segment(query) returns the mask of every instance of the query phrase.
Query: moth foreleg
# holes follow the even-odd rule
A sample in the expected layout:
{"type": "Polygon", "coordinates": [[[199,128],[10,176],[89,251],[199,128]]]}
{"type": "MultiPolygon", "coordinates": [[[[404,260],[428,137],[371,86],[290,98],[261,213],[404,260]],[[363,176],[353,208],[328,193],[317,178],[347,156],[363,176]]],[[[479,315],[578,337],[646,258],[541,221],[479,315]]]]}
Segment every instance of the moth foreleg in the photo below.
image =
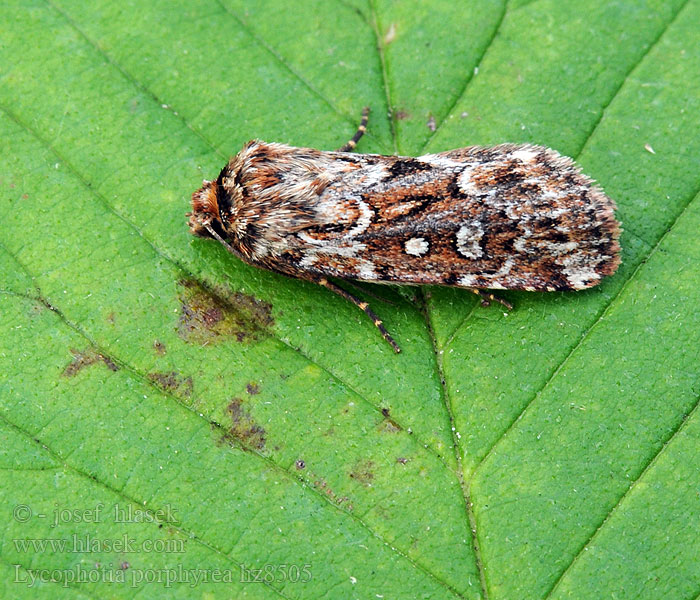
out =
{"type": "Polygon", "coordinates": [[[481,298],[481,305],[485,307],[489,306],[491,301],[499,303],[504,306],[510,310],[513,310],[513,305],[509,302],[490,293],[480,289],[472,289],[470,290],[481,298]]]}
{"type": "Polygon", "coordinates": [[[398,305],[394,302],[375,293],[368,289],[349,280],[342,280],[345,285],[374,299],[381,302],[388,304],[392,306],[396,306],[398,305]]]}
{"type": "Polygon", "coordinates": [[[324,278],[319,278],[316,282],[356,305],[359,308],[371,319],[380,332],[382,336],[391,346],[397,354],[401,351],[399,346],[388,332],[379,318],[369,307],[367,303],[354,296],[342,288],[324,278]]]}
{"type": "Polygon", "coordinates": [[[354,150],[358,142],[363,135],[366,131],[366,127],[368,122],[369,111],[369,107],[363,107],[361,122],[356,132],[352,138],[344,145],[337,150],[339,152],[345,152],[354,150]]]}

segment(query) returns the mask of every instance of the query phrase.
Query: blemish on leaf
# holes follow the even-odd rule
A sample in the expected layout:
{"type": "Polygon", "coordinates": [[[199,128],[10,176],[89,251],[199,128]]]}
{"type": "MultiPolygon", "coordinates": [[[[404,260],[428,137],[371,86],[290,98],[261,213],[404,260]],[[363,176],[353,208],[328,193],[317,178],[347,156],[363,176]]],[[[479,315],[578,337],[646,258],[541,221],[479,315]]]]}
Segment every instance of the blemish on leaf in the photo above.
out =
{"type": "Polygon", "coordinates": [[[303,470],[306,466],[305,461],[301,459],[297,459],[299,460],[295,461],[295,467],[299,470],[303,470]]]}
{"type": "Polygon", "coordinates": [[[430,115],[426,125],[430,131],[435,132],[437,128],[436,121],[434,116],[430,115]]]}
{"type": "Polygon", "coordinates": [[[65,377],[73,377],[84,368],[97,363],[102,363],[108,367],[111,371],[117,371],[119,368],[110,358],[98,352],[92,347],[82,351],[70,347],[70,352],[73,354],[74,358],[65,368],[62,374],[65,377]]]}
{"type": "Polygon", "coordinates": [[[386,433],[391,433],[391,434],[400,432],[401,428],[393,419],[389,418],[384,418],[380,423],[378,427],[379,432],[386,433]]]}
{"type": "Polygon", "coordinates": [[[37,301],[31,305],[28,312],[31,319],[43,313],[48,307],[41,302],[37,301]]]}
{"type": "Polygon", "coordinates": [[[188,398],[192,395],[193,389],[193,381],[191,376],[184,377],[176,371],[168,372],[154,372],[148,374],[149,380],[165,391],[175,395],[188,398]]]}
{"type": "Polygon", "coordinates": [[[153,347],[157,354],[163,356],[166,352],[166,348],[165,344],[158,340],[154,340],[153,347]]]}
{"type": "Polygon", "coordinates": [[[261,450],[265,447],[266,437],[266,432],[260,425],[256,423],[252,416],[245,406],[243,400],[239,398],[233,398],[227,409],[231,419],[231,427],[224,435],[222,439],[230,443],[237,439],[244,447],[261,450]]]}
{"type": "Polygon", "coordinates": [[[396,433],[401,431],[401,427],[390,417],[390,409],[385,407],[380,410],[384,418],[379,424],[378,429],[380,432],[391,433],[396,433]]]}
{"type": "Polygon", "coordinates": [[[240,342],[250,342],[257,341],[266,335],[266,331],[273,323],[270,304],[259,300],[253,296],[239,292],[231,293],[221,289],[209,290],[192,280],[182,280],[178,282],[180,288],[181,313],[177,333],[186,341],[203,345],[233,338],[240,342]]]}
{"type": "Polygon", "coordinates": [[[399,457],[395,460],[400,464],[404,464],[403,465],[407,464],[407,463],[409,459],[404,457],[399,457]]]}
{"type": "Polygon", "coordinates": [[[340,496],[331,489],[325,479],[321,477],[315,477],[311,482],[314,488],[326,496],[330,501],[339,506],[343,505],[347,510],[352,511],[353,509],[353,505],[348,503],[349,498],[346,496],[340,496]]]}
{"type": "Polygon", "coordinates": [[[350,478],[356,480],[363,485],[370,488],[375,477],[373,470],[374,462],[369,460],[359,460],[354,466],[349,475],[350,478]]]}
{"type": "Polygon", "coordinates": [[[396,121],[397,120],[405,120],[409,118],[410,118],[410,113],[404,110],[396,110],[393,115],[396,121]]]}
{"type": "Polygon", "coordinates": [[[383,42],[386,47],[393,42],[396,36],[396,23],[391,23],[384,36],[383,42]]]}
{"type": "Polygon", "coordinates": [[[260,391],[259,385],[255,383],[251,382],[246,385],[246,392],[250,395],[257,395],[260,391]]]}

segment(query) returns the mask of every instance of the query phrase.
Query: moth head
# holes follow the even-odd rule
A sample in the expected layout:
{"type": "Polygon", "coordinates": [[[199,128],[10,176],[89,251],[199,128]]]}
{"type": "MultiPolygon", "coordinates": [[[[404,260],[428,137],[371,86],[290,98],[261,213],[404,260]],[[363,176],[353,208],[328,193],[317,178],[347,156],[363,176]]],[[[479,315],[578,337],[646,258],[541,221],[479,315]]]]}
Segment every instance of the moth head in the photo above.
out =
{"type": "Polygon", "coordinates": [[[219,181],[212,181],[204,180],[201,188],[196,191],[192,194],[192,212],[186,214],[191,233],[198,236],[212,238],[208,225],[225,238],[225,230],[220,211],[218,199],[218,195],[219,181]]]}

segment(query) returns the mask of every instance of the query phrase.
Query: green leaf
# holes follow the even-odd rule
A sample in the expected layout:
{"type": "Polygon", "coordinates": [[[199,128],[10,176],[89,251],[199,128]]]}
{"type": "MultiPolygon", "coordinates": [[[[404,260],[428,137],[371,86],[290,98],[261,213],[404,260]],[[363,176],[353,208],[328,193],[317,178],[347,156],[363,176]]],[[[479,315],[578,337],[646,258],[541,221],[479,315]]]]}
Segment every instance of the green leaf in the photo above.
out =
{"type": "Polygon", "coordinates": [[[0,549],[1,597],[30,598],[691,598],[700,595],[700,414],[700,243],[700,35],[700,0],[559,3],[554,0],[397,2],[391,0],[139,2],[8,0],[0,5],[0,273],[0,469],[4,532],[0,549]],[[624,229],[622,269],[593,291],[561,294],[506,293],[516,310],[482,309],[469,291],[439,288],[375,291],[394,303],[371,302],[404,351],[396,356],[362,313],[322,288],[243,265],[216,244],[190,236],[185,219],[190,194],[250,137],[332,150],[352,136],[364,104],[372,107],[369,131],[358,151],[408,154],[509,141],[545,144],[577,159],[616,201],[624,229]]]}

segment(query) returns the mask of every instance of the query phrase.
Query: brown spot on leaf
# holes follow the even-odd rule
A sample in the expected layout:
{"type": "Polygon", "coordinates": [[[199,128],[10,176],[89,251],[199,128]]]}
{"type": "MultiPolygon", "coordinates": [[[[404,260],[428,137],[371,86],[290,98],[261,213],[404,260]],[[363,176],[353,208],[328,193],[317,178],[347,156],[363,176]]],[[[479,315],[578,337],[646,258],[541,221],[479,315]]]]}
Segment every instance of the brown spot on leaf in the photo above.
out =
{"type": "Polygon", "coordinates": [[[251,342],[259,340],[266,335],[266,331],[274,323],[271,313],[271,305],[252,296],[238,292],[232,293],[219,288],[212,290],[206,289],[193,280],[182,280],[178,283],[181,289],[180,294],[181,310],[178,333],[185,341],[204,345],[232,338],[240,342],[251,342]]]}
{"type": "Polygon", "coordinates": [[[400,464],[404,464],[403,465],[407,464],[407,463],[409,459],[404,457],[399,457],[395,460],[400,464]]]}
{"type": "Polygon", "coordinates": [[[338,506],[345,505],[346,510],[353,511],[353,504],[347,504],[349,498],[346,496],[339,496],[328,484],[324,478],[320,477],[318,478],[314,478],[311,482],[314,488],[326,496],[331,501],[338,506]]]}
{"type": "Polygon", "coordinates": [[[153,347],[157,354],[163,356],[166,352],[166,348],[165,344],[158,340],[154,340],[153,347]]]}
{"type": "Polygon", "coordinates": [[[385,407],[380,410],[384,418],[379,425],[377,429],[381,432],[390,433],[395,433],[401,431],[401,427],[390,417],[390,409],[385,407]]]}
{"type": "Polygon", "coordinates": [[[233,398],[227,409],[231,417],[231,428],[223,435],[223,440],[230,443],[237,439],[244,447],[261,450],[265,447],[266,437],[266,432],[260,425],[256,423],[252,416],[245,406],[243,400],[239,398],[233,398]]]}
{"type": "Polygon", "coordinates": [[[409,118],[410,118],[410,113],[404,110],[396,110],[393,115],[396,121],[397,120],[405,120],[409,118]]]}
{"type": "Polygon", "coordinates": [[[396,433],[401,431],[401,427],[391,418],[384,418],[380,423],[378,427],[378,431],[385,433],[396,433]]]}
{"type": "Polygon", "coordinates": [[[349,477],[356,480],[363,485],[370,488],[375,477],[373,470],[374,462],[369,460],[359,460],[350,472],[349,477]]]}
{"type": "Polygon", "coordinates": [[[260,391],[260,390],[259,386],[255,383],[250,382],[246,386],[246,392],[250,395],[257,395],[260,391]]]}
{"type": "Polygon", "coordinates": [[[98,352],[93,348],[88,348],[82,351],[71,348],[70,351],[73,354],[74,358],[65,368],[62,375],[66,377],[73,377],[84,368],[100,362],[107,366],[112,371],[117,371],[119,367],[108,357],[98,352]]]}
{"type": "Polygon", "coordinates": [[[191,376],[184,377],[174,370],[169,372],[156,372],[148,374],[149,380],[165,391],[175,395],[188,398],[192,395],[193,389],[193,381],[191,376]]]}

